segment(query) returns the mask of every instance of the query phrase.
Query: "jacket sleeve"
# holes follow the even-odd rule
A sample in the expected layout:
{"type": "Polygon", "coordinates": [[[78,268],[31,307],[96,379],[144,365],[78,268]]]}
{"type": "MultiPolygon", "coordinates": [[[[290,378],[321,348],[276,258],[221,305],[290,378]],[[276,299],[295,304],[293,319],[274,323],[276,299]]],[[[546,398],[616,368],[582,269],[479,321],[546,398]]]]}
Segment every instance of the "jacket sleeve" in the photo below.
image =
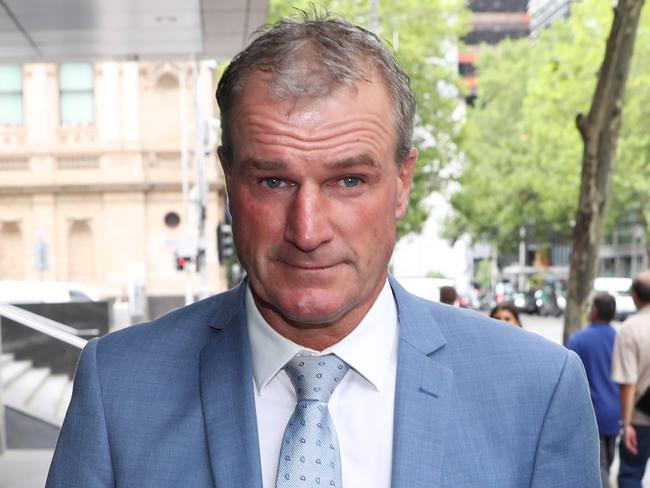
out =
{"type": "Polygon", "coordinates": [[[92,339],[82,352],[75,376],[72,399],[59,435],[45,488],[63,488],[76,487],[93,488],[114,487],[113,472],[103,402],[98,373],[97,358],[98,339],[92,339]]]}
{"type": "Polygon", "coordinates": [[[533,470],[531,488],[546,488],[551,486],[559,488],[597,488],[601,487],[599,463],[599,442],[596,421],[590,397],[586,376],[580,360],[574,352],[568,350],[568,355],[549,403],[539,436],[533,470]]]}

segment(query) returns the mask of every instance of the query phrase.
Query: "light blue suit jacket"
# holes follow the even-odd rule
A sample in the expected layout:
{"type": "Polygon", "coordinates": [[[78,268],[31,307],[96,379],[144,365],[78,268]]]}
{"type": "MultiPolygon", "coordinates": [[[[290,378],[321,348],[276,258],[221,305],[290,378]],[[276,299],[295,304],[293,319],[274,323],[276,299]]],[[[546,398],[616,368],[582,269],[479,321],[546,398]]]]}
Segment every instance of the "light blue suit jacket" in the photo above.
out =
{"type": "MultiPolygon", "coordinates": [[[[398,308],[400,328],[396,390],[392,488],[447,487],[511,487],[566,488],[599,487],[598,436],[585,375],[576,355],[538,336],[468,311],[426,301],[407,293],[391,277],[391,284],[398,308]]],[[[82,354],[76,375],[73,397],[59,438],[47,484],[47,488],[152,487],[231,488],[262,487],[250,352],[246,326],[243,284],[237,288],[176,311],[147,324],[135,326],[90,342],[82,354]]]]}

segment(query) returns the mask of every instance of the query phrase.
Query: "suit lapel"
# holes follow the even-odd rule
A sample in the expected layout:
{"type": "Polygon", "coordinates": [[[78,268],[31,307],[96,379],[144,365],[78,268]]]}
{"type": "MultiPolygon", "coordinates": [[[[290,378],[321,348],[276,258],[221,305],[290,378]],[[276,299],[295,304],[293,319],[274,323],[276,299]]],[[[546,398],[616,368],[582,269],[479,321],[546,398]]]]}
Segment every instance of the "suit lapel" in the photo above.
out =
{"type": "MultiPolygon", "coordinates": [[[[391,276],[390,281],[398,307],[400,330],[395,400],[392,477],[391,488],[412,488],[436,486],[440,483],[446,439],[445,435],[453,389],[453,373],[436,359],[436,353],[447,343],[427,304],[407,293],[391,276]]],[[[215,322],[213,334],[200,357],[200,386],[209,453],[216,487],[245,486],[262,486],[258,437],[252,376],[251,355],[247,333],[244,300],[245,282],[228,297],[229,302],[220,308],[225,311],[215,322]]]]}
{"type": "Polygon", "coordinates": [[[262,486],[258,437],[252,376],[251,355],[246,326],[244,300],[245,282],[229,298],[233,301],[223,306],[225,313],[218,319],[210,340],[201,353],[200,362],[200,380],[201,398],[209,452],[214,480],[217,488],[224,488],[237,486],[262,486]]]}
{"type": "Polygon", "coordinates": [[[449,419],[449,411],[453,390],[453,375],[451,370],[439,362],[436,355],[446,342],[439,326],[430,311],[429,305],[409,294],[391,278],[391,286],[397,302],[400,325],[400,332],[395,399],[392,480],[392,488],[411,488],[439,486],[442,472],[442,462],[444,458],[446,424],[449,419]]]}

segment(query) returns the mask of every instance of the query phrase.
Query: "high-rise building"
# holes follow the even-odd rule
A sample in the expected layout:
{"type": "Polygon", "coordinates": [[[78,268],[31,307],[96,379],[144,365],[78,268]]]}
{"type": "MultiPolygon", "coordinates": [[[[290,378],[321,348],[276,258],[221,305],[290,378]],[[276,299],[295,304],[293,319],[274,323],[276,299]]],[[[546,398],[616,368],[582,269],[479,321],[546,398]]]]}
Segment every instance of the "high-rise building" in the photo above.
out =
{"type": "Polygon", "coordinates": [[[528,36],[530,19],[527,8],[528,0],[468,0],[467,7],[471,12],[470,22],[471,30],[462,40],[464,45],[459,54],[459,72],[461,76],[461,80],[468,90],[468,101],[471,103],[475,97],[477,78],[475,63],[481,44],[496,44],[505,38],[519,38],[528,36]]]}

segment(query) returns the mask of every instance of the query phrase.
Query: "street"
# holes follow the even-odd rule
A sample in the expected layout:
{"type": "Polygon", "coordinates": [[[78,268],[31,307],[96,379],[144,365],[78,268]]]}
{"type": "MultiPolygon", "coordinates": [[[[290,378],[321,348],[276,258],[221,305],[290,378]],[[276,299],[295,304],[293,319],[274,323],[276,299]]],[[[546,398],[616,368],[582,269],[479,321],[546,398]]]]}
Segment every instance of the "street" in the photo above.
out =
{"type": "Polygon", "coordinates": [[[524,329],[538,334],[550,340],[559,344],[562,344],[563,325],[563,317],[545,317],[537,315],[521,315],[521,321],[524,329]]]}
{"type": "MultiPolygon", "coordinates": [[[[537,315],[533,315],[521,314],[521,321],[524,329],[538,334],[550,340],[559,344],[562,344],[563,326],[563,317],[545,317],[537,315]]],[[[614,321],[612,324],[617,330],[621,323],[614,321]]]]}

